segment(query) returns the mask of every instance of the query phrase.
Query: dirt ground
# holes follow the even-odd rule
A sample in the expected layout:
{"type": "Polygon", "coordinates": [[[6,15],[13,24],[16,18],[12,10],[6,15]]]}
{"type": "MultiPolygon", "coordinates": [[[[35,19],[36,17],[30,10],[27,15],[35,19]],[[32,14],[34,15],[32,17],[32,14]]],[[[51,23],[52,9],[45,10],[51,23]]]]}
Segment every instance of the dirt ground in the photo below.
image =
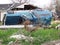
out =
{"type": "Polygon", "coordinates": [[[41,44],[42,45],[60,45],[60,40],[54,40],[56,41],[52,41],[41,44]]]}

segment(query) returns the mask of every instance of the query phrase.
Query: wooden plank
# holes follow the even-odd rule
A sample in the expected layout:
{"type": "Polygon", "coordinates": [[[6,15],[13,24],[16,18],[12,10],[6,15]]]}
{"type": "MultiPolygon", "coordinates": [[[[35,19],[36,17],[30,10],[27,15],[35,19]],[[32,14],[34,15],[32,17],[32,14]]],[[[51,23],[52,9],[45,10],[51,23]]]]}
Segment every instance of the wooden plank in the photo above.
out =
{"type": "Polygon", "coordinates": [[[24,25],[2,25],[1,24],[0,29],[3,28],[24,28],[24,25]]]}
{"type": "MultiPolygon", "coordinates": [[[[3,28],[24,28],[24,25],[2,25],[1,24],[0,29],[3,28]]],[[[32,27],[34,25],[29,25],[27,26],[32,27]]]]}

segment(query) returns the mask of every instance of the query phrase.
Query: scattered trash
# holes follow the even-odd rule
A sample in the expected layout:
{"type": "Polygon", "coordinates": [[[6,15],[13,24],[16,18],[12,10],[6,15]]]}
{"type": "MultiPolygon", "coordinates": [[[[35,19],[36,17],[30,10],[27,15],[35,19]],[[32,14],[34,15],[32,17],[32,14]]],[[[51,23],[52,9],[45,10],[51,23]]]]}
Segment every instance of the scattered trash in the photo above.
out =
{"type": "Polygon", "coordinates": [[[18,40],[22,39],[25,40],[31,40],[29,41],[33,40],[33,37],[29,37],[21,34],[17,35],[14,35],[10,36],[10,38],[14,38],[18,40]]]}
{"type": "Polygon", "coordinates": [[[13,41],[11,41],[7,44],[9,45],[13,44],[13,41]]]}
{"type": "Polygon", "coordinates": [[[56,29],[60,29],[60,24],[55,27],[56,29]]]}

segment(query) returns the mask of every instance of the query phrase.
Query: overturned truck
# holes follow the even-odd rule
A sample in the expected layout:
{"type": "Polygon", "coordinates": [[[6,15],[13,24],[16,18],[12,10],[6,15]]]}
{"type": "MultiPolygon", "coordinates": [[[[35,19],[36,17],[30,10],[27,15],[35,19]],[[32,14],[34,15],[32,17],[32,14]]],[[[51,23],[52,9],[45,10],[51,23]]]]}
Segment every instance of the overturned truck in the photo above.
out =
{"type": "Polygon", "coordinates": [[[30,24],[37,24],[46,25],[50,25],[51,24],[52,14],[49,10],[36,9],[32,10],[24,10],[18,11],[12,12],[14,11],[10,12],[7,12],[7,15],[6,13],[3,20],[3,24],[6,25],[16,25],[23,24],[24,21],[29,20],[33,23],[30,24]]]}

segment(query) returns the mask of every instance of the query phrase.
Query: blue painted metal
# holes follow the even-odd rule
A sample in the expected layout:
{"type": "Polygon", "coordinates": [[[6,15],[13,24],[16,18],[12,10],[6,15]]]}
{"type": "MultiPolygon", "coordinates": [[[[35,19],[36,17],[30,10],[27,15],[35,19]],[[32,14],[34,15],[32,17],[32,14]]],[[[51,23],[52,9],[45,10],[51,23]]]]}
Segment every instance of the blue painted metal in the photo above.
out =
{"type": "Polygon", "coordinates": [[[12,14],[7,13],[6,15],[6,19],[5,24],[8,25],[14,25],[18,24],[20,18],[23,18],[27,20],[27,19],[33,22],[34,23],[38,23],[38,22],[45,25],[49,25],[51,21],[52,17],[52,13],[48,10],[36,10],[38,9],[31,11],[32,12],[26,11],[24,11],[16,12],[12,14]],[[38,19],[39,19],[39,20],[38,21],[38,19]]]}
{"type": "Polygon", "coordinates": [[[37,15],[37,17],[39,20],[38,19],[39,23],[46,25],[49,25],[51,22],[52,16],[52,12],[51,12],[48,10],[39,10],[37,9],[33,11],[33,13],[36,17],[37,15]]]}

